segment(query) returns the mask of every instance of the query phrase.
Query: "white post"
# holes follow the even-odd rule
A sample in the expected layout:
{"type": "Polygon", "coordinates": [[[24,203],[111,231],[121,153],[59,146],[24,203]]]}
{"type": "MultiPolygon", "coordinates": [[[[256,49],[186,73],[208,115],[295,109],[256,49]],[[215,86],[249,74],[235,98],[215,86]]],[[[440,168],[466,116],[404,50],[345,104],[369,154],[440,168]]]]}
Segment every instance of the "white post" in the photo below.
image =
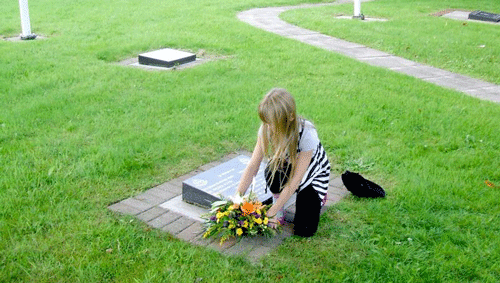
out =
{"type": "Polygon", "coordinates": [[[21,24],[22,30],[21,39],[33,39],[37,36],[32,34],[31,33],[30,20],[29,15],[28,0],[19,0],[20,10],[21,20],[21,24]]]}
{"type": "Polygon", "coordinates": [[[360,17],[361,12],[360,11],[360,0],[354,0],[354,17],[360,17]]]}
{"type": "Polygon", "coordinates": [[[361,16],[360,5],[361,7],[360,0],[354,0],[354,13],[353,17],[356,18],[360,18],[361,16]]]}

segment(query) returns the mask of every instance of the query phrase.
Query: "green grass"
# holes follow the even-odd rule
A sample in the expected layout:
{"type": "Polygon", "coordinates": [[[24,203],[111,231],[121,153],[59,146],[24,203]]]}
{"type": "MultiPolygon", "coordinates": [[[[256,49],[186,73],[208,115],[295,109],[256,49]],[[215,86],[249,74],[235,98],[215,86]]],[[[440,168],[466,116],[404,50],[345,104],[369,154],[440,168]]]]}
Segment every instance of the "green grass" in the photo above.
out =
{"type": "Polygon", "coordinates": [[[432,16],[438,12],[450,9],[465,11],[471,11],[480,10],[500,14],[500,2],[483,0],[477,1],[412,1],[411,6],[408,1],[394,0],[378,0],[361,4],[362,13],[367,17],[387,19],[383,22],[355,21],[335,18],[339,15],[353,15],[353,3],[334,6],[307,9],[291,10],[281,14],[280,17],[289,22],[300,26],[339,38],[358,43],[418,62],[460,73],[499,84],[500,80],[500,58],[499,54],[500,36],[500,25],[456,20],[443,17],[432,16]]]}
{"type": "MultiPolygon", "coordinates": [[[[0,281],[11,282],[214,282],[291,282],[302,281],[397,282],[497,282],[500,278],[499,201],[500,189],[485,186],[487,179],[500,186],[499,104],[484,101],[379,68],[253,28],[235,18],[238,12],[255,7],[301,4],[299,0],[273,1],[148,1],[79,1],[44,0],[30,2],[31,30],[48,38],[29,42],[0,41],[0,263],[0,281]],[[348,197],[323,215],[317,235],[309,239],[290,238],[255,267],[241,258],[227,258],[207,249],[187,244],[129,217],[114,214],[106,208],[109,204],[135,195],[239,149],[252,150],[259,121],[255,110],[263,94],[275,86],[287,87],[296,97],[300,113],[314,121],[338,176],[345,168],[359,171],[385,187],[389,196],[382,200],[364,200],[348,197]],[[163,46],[228,57],[185,70],[154,72],[120,66],[116,62],[163,46]]],[[[487,25],[467,25],[426,15],[435,10],[476,6],[477,1],[455,1],[438,5],[430,0],[417,4],[383,0],[361,4],[365,14],[390,18],[394,10],[382,13],[391,2],[416,13],[434,30],[447,24],[471,32],[464,40],[474,47],[472,39],[496,32],[487,25]]],[[[397,23],[345,23],[353,33],[361,34],[371,25],[388,34],[404,33],[411,51],[421,41],[413,36],[420,28],[413,24],[401,29],[403,18],[397,23]]],[[[2,20],[0,34],[5,37],[20,34],[18,4],[14,1],[0,5],[2,20]]],[[[470,68],[471,75],[498,82],[495,58],[491,68],[470,68]]],[[[458,48],[452,53],[473,60],[475,50],[458,48]]],[[[305,10],[299,13],[335,13],[343,7],[305,10]]],[[[484,50],[498,55],[498,45],[486,43],[484,50]]],[[[420,57],[432,60],[432,44],[420,57]]],[[[478,8],[498,12],[495,5],[478,8]]],[[[453,68],[437,61],[439,67],[453,68]]]]}

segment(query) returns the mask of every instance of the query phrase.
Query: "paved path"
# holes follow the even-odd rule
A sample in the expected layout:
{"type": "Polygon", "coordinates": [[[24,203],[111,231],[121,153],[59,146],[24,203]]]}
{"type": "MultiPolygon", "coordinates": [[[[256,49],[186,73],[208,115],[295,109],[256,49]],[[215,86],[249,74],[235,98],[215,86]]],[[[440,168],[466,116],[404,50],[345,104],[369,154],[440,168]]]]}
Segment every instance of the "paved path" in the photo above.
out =
{"type": "Polygon", "coordinates": [[[412,76],[437,85],[456,90],[475,97],[496,102],[500,102],[500,85],[494,84],[437,68],[421,64],[355,43],[346,41],[292,25],[279,19],[279,14],[285,11],[293,9],[319,6],[343,4],[352,2],[352,0],[340,0],[333,3],[309,4],[294,6],[263,8],[258,8],[245,11],[238,14],[239,19],[253,26],[285,37],[293,39],[330,51],[336,52],[371,65],[390,69],[394,71],[412,76]]]}
{"type": "MultiPolygon", "coordinates": [[[[134,216],[151,227],[167,232],[179,239],[196,245],[203,246],[229,256],[243,256],[252,262],[256,262],[269,253],[285,239],[292,235],[292,226],[289,222],[293,220],[295,209],[294,204],[286,210],[286,223],[283,228],[283,232],[271,239],[263,237],[244,238],[241,242],[234,239],[221,245],[216,241],[201,238],[204,230],[203,223],[197,215],[208,213],[208,209],[203,209],[199,207],[182,202],[181,198],[183,181],[232,159],[242,154],[252,156],[249,152],[243,151],[231,154],[220,160],[202,166],[196,170],[146,191],[138,195],[113,204],[108,207],[112,211],[122,214],[134,216]]],[[[343,185],[339,176],[331,178],[328,193],[328,200],[322,212],[325,212],[327,208],[341,200],[345,195],[350,194],[343,185]]]]}

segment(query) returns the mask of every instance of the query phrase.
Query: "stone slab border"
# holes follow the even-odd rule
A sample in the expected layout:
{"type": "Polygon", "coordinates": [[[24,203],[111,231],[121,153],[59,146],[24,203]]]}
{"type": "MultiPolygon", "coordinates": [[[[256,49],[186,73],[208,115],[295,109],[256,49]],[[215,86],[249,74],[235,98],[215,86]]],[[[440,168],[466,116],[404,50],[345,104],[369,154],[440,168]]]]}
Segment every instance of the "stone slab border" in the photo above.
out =
{"type": "MultiPolygon", "coordinates": [[[[160,205],[182,195],[182,182],[187,179],[207,170],[230,160],[240,155],[252,156],[249,151],[238,151],[230,154],[219,160],[204,165],[189,173],[152,188],[136,196],[122,200],[109,206],[110,210],[120,214],[134,216],[151,227],[164,231],[183,241],[196,245],[208,248],[229,256],[243,256],[252,262],[256,262],[266,255],[270,253],[272,249],[278,246],[287,238],[292,236],[293,224],[290,223],[293,219],[295,211],[295,206],[293,205],[287,209],[286,214],[287,223],[283,226],[283,232],[272,238],[258,237],[238,239],[234,239],[226,242],[221,246],[217,240],[202,239],[203,228],[203,223],[194,219],[188,215],[181,212],[162,208],[160,205]]],[[[322,211],[323,214],[329,207],[338,202],[345,196],[351,194],[344,187],[340,177],[332,177],[330,181],[328,193],[328,199],[322,211]]]]}

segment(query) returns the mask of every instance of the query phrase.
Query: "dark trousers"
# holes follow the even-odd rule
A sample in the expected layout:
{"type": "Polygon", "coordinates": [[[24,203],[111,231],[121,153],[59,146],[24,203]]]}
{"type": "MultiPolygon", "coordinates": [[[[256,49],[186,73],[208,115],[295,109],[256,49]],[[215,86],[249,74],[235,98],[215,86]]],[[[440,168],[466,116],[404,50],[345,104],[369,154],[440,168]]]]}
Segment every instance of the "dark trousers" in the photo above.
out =
{"type": "MultiPolygon", "coordinates": [[[[296,211],[294,221],[294,235],[305,237],[313,236],[317,230],[319,222],[321,206],[321,201],[318,194],[311,185],[310,185],[298,192],[296,202],[296,211]]],[[[271,192],[274,194],[280,193],[283,185],[288,181],[288,177],[290,173],[290,167],[286,166],[284,170],[278,170],[273,179],[270,170],[266,167],[265,174],[266,182],[271,192]]]]}
{"type": "Polygon", "coordinates": [[[296,205],[296,211],[294,221],[294,235],[305,237],[313,236],[316,232],[318,227],[320,215],[321,206],[321,202],[318,194],[311,184],[297,194],[296,205]]]}

